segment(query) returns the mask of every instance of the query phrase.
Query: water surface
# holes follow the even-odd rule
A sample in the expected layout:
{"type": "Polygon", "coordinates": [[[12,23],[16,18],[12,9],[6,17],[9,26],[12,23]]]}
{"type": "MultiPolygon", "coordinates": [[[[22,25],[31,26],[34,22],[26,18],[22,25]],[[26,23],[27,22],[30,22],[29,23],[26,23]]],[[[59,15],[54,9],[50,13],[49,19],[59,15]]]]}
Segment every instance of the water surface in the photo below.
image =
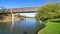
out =
{"type": "Polygon", "coordinates": [[[32,18],[28,18],[28,19],[16,21],[14,21],[14,26],[12,28],[12,23],[11,22],[3,23],[1,21],[0,26],[0,34],[37,34],[39,30],[41,30],[43,27],[44,29],[45,23],[41,21],[42,22],[38,22],[36,19],[32,18]]]}

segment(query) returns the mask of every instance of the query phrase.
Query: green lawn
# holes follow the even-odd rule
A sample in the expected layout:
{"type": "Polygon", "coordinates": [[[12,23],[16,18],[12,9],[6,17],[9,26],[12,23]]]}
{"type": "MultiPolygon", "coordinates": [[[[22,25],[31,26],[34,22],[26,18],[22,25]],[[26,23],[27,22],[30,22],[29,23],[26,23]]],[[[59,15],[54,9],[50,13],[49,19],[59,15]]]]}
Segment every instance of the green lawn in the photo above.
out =
{"type": "Polygon", "coordinates": [[[39,31],[38,34],[60,34],[60,22],[57,23],[53,22],[49,22],[51,23],[46,23],[46,27],[39,31]]]}
{"type": "Polygon", "coordinates": [[[60,18],[54,18],[56,19],[51,19],[51,21],[56,21],[54,22],[59,21],[60,23],[60,18]]]}

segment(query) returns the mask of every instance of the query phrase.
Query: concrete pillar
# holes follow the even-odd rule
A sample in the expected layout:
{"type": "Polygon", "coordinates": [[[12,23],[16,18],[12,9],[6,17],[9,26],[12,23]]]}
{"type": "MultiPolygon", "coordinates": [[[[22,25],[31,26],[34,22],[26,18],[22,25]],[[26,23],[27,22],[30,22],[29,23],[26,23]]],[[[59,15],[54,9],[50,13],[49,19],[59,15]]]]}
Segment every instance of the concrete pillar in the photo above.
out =
{"type": "Polygon", "coordinates": [[[14,14],[12,14],[12,23],[14,23],[14,14]]]}
{"type": "Polygon", "coordinates": [[[14,26],[14,14],[12,10],[13,9],[11,9],[12,21],[12,27],[11,28],[15,27],[14,26]]]}
{"type": "Polygon", "coordinates": [[[11,28],[13,29],[14,25],[14,14],[12,14],[12,24],[11,28]]]}

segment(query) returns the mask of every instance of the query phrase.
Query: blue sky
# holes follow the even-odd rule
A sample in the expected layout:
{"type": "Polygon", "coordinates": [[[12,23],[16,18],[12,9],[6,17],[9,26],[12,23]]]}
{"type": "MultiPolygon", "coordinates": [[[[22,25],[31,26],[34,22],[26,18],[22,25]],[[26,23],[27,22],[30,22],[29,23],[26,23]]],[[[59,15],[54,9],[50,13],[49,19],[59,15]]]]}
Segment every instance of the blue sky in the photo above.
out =
{"type": "MultiPolygon", "coordinates": [[[[4,0],[0,0],[0,6],[3,6],[7,8],[17,8],[26,7],[30,7],[41,6],[49,2],[49,1],[49,0],[4,0]]],[[[54,2],[57,0],[50,0],[51,1],[54,2]]]]}

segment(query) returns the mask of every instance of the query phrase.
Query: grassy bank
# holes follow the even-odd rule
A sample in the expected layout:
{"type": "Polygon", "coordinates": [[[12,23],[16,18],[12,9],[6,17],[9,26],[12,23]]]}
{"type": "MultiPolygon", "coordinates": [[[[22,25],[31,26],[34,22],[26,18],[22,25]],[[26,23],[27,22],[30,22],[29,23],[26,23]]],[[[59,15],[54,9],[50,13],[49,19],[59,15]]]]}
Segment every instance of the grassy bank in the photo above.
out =
{"type": "MultiPolygon", "coordinates": [[[[46,23],[46,27],[44,28],[42,30],[38,32],[38,34],[60,34],[60,22],[49,22],[49,23],[46,23]]],[[[55,19],[55,20],[60,20],[60,19],[55,19]]],[[[53,19],[54,20],[54,19],[53,19]]]]}

